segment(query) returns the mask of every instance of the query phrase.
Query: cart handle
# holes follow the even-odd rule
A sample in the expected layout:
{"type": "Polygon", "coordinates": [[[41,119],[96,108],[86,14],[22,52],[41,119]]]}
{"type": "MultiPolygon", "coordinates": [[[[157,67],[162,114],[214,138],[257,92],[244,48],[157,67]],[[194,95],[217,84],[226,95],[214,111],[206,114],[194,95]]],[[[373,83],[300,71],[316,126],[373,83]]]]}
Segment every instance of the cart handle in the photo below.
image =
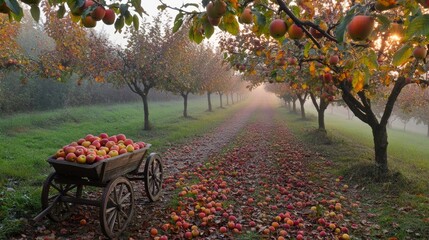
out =
{"type": "Polygon", "coordinates": [[[62,195],[58,195],[54,200],[51,205],[46,208],[35,217],[32,219],[37,222],[38,221],[39,221],[49,213],[50,211],[59,200],[60,200],[61,196],[62,195]]]}

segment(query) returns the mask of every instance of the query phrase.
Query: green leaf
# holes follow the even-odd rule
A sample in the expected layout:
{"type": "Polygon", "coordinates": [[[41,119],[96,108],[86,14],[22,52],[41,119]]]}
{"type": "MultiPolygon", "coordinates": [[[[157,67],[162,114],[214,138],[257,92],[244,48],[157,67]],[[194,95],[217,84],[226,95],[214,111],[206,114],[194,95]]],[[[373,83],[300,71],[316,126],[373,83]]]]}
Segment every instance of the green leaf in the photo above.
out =
{"type": "Polygon", "coordinates": [[[376,53],[372,50],[371,50],[369,54],[364,56],[362,59],[362,62],[367,66],[369,70],[374,70],[378,68],[378,60],[377,62],[378,57],[376,53]]]}
{"type": "Polygon", "coordinates": [[[409,25],[407,30],[405,34],[405,40],[406,40],[414,36],[421,36],[421,35],[425,36],[429,36],[429,15],[427,14],[416,17],[416,18],[413,19],[409,25]]]}
{"type": "Polygon", "coordinates": [[[204,30],[204,31],[206,38],[210,38],[213,34],[214,32],[214,28],[209,22],[207,16],[203,18],[202,17],[202,22],[204,30]]]}
{"type": "Polygon", "coordinates": [[[239,32],[239,25],[235,15],[231,14],[227,14],[223,16],[220,25],[219,23],[219,28],[233,35],[237,35],[239,32]]]}
{"type": "Polygon", "coordinates": [[[339,43],[340,43],[344,41],[344,37],[347,26],[350,22],[354,16],[354,11],[349,11],[345,17],[341,19],[341,20],[340,24],[336,27],[335,32],[336,39],[337,39],[339,43]]]}
{"type": "Polygon", "coordinates": [[[115,26],[116,31],[121,32],[121,30],[124,26],[125,24],[125,20],[123,16],[120,16],[120,17],[116,19],[114,26],[115,26]]]}
{"type": "Polygon", "coordinates": [[[127,11],[125,15],[125,23],[128,27],[129,26],[133,23],[133,17],[129,11],[127,11]]]}
{"type": "Polygon", "coordinates": [[[303,55],[304,53],[304,57],[308,58],[307,57],[309,56],[309,52],[311,48],[312,50],[313,43],[310,41],[309,40],[305,46],[304,51],[303,55]]]}
{"type": "Polygon", "coordinates": [[[300,16],[301,8],[295,5],[294,6],[290,6],[290,10],[294,13],[295,17],[296,15],[299,19],[300,16]]]}
{"type": "Polygon", "coordinates": [[[174,33],[178,31],[182,25],[183,23],[183,17],[185,15],[181,12],[177,14],[174,21],[173,32],[174,33]]]}
{"type": "Polygon", "coordinates": [[[13,13],[17,16],[13,18],[15,18],[21,16],[21,18],[19,18],[19,21],[22,17],[23,15],[23,11],[21,7],[17,1],[18,0],[4,0],[7,6],[11,11],[13,13]]]}
{"type": "Polygon", "coordinates": [[[36,5],[31,5],[31,7],[30,11],[31,15],[36,22],[38,22],[40,18],[40,10],[38,6],[36,5]]]}
{"type": "Polygon", "coordinates": [[[391,21],[384,15],[379,15],[381,14],[377,15],[378,22],[381,23],[381,29],[379,30],[384,31],[385,31],[389,29],[391,21]]]}
{"type": "Polygon", "coordinates": [[[394,66],[399,66],[407,62],[412,55],[412,46],[409,44],[407,44],[403,46],[394,54],[393,58],[392,63],[394,66]]]}
{"type": "Polygon", "coordinates": [[[138,31],[139,29],[139,20],[138,15],[135,14],[133,17],[133,25],[135,30],[138,31]]]}
{"type": "Polygon", "coordinates": [[[58,10],[57,13],[57,17],[59,18],[63,18],[66,12],[66,10],[64,5],[60,5],[58,10]]]}
{"type": "Polygon", "coordinates": [[[158,6],[157,5],[157,9],[160,11],[164,11],[167,7],[167,5],[163,4],[158,6]]]}

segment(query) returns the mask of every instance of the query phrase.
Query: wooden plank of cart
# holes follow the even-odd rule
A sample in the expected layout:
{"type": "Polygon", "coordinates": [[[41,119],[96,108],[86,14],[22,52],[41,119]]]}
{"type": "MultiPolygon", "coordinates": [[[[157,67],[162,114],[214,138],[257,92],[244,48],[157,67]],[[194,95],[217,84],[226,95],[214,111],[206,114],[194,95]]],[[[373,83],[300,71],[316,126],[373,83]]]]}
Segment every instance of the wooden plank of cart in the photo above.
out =
{"type": "Polygon", "coordinates": [[[140,180],[144,181],[145,189],[147,195],[150,201],[155,201],[159,199],[162,190],[163,168],[161,158],[157,153],[152,153],[145,159],[147,151],[151,145],[147,143],[144,148],[91,164],[82,164],[61,160],[57,160],[51,157],[47,160],[56,171],[51,173],[44,182],[41,196],[42,210],[33,220],[38,221],[45,216],[56,222],[60,222],[68,218],[71,214],[72,205],[76,204],[96,206],[100,208],[99,215],[101,228],[103,232],[107,237],[112,238],[118,237],[127,227],[133,216],[135,207],[134,192],[132,185],[130,181],[135,181],[140,180]],[[84,186],[88,186],[103,187],[103,192],[100,199],[87,199],[82,197],[82,190],[84,186]],[[144,161],[144,166],[141,167],[144,161]]]}

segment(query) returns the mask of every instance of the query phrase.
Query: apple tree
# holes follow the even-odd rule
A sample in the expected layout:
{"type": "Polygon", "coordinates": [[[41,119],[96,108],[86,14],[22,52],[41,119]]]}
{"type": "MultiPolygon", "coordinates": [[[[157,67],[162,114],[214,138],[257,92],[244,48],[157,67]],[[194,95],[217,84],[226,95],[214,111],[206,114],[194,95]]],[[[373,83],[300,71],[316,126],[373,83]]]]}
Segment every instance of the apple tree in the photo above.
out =
{"type": "Polygon", "coordinates": [[[198,46],[194,43],[187,41],[185,31],[182,30],[176,33],[169,43],[169,46],[166,50],[166,58],[170,61],[167,69],[166,70],[168,75],[167,79],[161,87],[164,90],[179,95],[183,98],[183,117],[188,118],[188,98],[190,93],[195,94],[201,92],[203,79],[206,77],[203,73],[197,66],[206,61],[206,50],[204,46],[198,46]]]}
{"type": "MultiPolygon", "coordinates": [[[[286,2],[282,0],[270,1],[255,1],[216,0],[202,2],[207,11],[197,14],[191,14],[192,27],[189,36],[191,40],[198,42],[210,37],[212,32],[211,28],[207,27],[207,23],[224,31],[237,35],[240,31],[239,20],[244,23],[242,14],[246,8],[250,8],[253,16],[253,21],[247,21],[252,25],[251,30],[259,36],[276,38],[279,46],[291,41],[303,46],[292,55],[312,59],[337,55],[340,61],[336,64],[328,66],[323,72],[331,74],[333,83],[340,91],[343,100],[357,117],[371,127],[373,135],[375,156],[376,174],[379,179],[385,177],[388,172],[387,155],[387,135],[386,126],[394,105],[402,89],[409,84],[417,84],[425,88],[428,82],[425,77],[427,70],[426,62],[429,31],[427,27],[427,15],[425,9],[429,7],[426,1],[387,1],[383,0],[369,1],[309,1],[305,0],[286,2]],[[377,117],[370,105],[378,85],[390,85],[394,86],[388,96],[381,119],[377,117]],[[213,8],[216,4],[221,7],[213,8]]],[[[181,23],[176,19],[176,25],[181,23]]],[[[184,15],[183,10],[179,14],[184,15]]]]}
{"type": "Polygon", "coordinates": [[[18,36],[20,28],[20,24],[18,23],[9,22],[4,16],[0,15],[0,73],[9,69],[15,69],[21,67],[25,61],[25,57],[21,48],[18,42],[18,36]]]}
{"type": "Polygon", "coordinates": [[[40,14],[47,14],[39,9],[41,5],[46,5],[52,8],[57,18],[70,18],[73,22],[78,23],[87,28],[93,28],[100,22],[106,25],[113,25],[117,32],[121,32],[125,26],[132,26],[137,30],[139,27],[140,19],[145,12],[143,8],[140,0],[133,0],[125,2],[117,1],[104,1],[82,0],[60,0],[56,1],[26,0],[0,0],[0,15],[7,15],[10,21],[21,21],[24,15],[23,7],[26,6],[30,8],[31,15],[35,21],[39,21],[41,17],[40,14]]]}
{"type": "Polygon", "coordinates": [[[169,65],[167,58],[168,50],[171,46],[172,37],[171,32],[162,25],[162,15],[158,15],[152,23],[147,22],[143,22],[138,31],[132,29],[129,34],[127,47],[118,51],[117,64],[113,74],[109,77],[109,81],[120,86],[126,85],[133,92],[141,97],[143,103],[144,117],[144,130],[150,130],[151,126],[149,119],[149,111],[148,96],[151,89],[161,86],[168,76],[167,69],[169,65]],[[166,31],[161,30],[166,29],[166,31]]]}

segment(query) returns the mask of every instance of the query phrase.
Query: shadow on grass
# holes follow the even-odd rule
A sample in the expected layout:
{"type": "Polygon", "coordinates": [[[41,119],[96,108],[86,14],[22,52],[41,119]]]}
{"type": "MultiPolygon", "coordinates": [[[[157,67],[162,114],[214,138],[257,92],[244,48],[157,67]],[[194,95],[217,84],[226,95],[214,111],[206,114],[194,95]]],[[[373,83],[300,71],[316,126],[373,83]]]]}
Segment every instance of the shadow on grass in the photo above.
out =
{"type": "Polygon", "coordinates": [[[349,168],[344,170],[344,177],[350,181],[356,184],[364,186],[372,187],[376,187],[385,193],[395,195],[405,192],[411,193],[415,190],[417,191],[418,187],[411,181],[404,176],[401,172],[393,171],[389,171],[385,177],[381,180],[378,178],[375,164],[360,163],[354,165],[349,168]]]}

